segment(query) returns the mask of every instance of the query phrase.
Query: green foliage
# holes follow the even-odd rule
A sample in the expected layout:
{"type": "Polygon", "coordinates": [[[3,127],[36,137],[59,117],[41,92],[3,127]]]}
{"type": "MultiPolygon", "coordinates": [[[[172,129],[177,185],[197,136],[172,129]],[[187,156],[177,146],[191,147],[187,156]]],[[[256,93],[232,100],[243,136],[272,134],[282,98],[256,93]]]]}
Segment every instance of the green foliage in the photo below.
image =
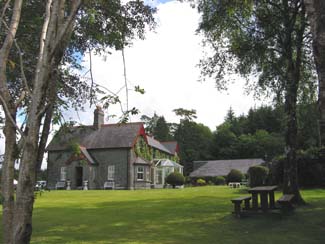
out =
{"type": "Polygon", "coordinates": [[[196,185],[201,186],[202,186],[206,185],[206,181],[204,179],[200,178],[196,180],[196,185]]]}
{"type": "Polygon", "coordinates": [[[226,181],[225,177],[221,176],[216,176],[218,177],[215,177],[214,181],[215,185],[225,185],[226,181]]]}
{"type": "Polygon", "coordinates": [[[155,127],[153,129],[153,136],[159,141],[168,141],[172,139],[169,128],[168,124],[166,122],[165,118],[162,116],[160,116],[157,120],[155,127]]]}
{"type": "Polygon", "coordinates": [[[266,106],[255,109],[250,109],[247,115],[234,116],[230,111],[224,123],[217,127],[217,131],[214,134],[213,142],[211,152],[215,159],[253,158],[262,158],[269,160],[278,155],[283,153],[284,143],[282,120],[284,119],[284,114],[282,110],[278,108],[274,108],[266,106]]]}
{"type": "MultiPolygon", "coordinates": [[[[75,21],[76,23],[67,49],[63,50],[64,54],[60,67],[55,69],[58,73],[58,85],[57,90],[51,93],[56,95],[55,114],[52,121],[55,123],[59,122],[62,115],[62,110],[68,109],[72,107],[78,109],[84,108],[84,104],[90,100],[94,103],[105,93],[104,90],[95,84],[90,84],[89,79],[82,76],[76,70],[80,70],[84,68],[81,61],[84,55],[88,55],[90,50],[103,55],[108,55],[112,49],[121,50],[121,48],[132,44],[133,39],[144,39],[146,31],[155,28],[155,22],[154,17],[155,9],[147,5],[142,1],[133,0],[126,3],[114,0],[88,0],[82,2],[81,6],[75,21]]],[[[35,72],[33,68],[36,66],[39,44],[39,39],[45,15],[44,12],[47,1],[39,0],[25,1],[22,5],[21,17],[19,27],[15,38],[20,48],[23,55],[23,65],[25,75],[31,89],[33,89],[32,83],[35,72]]],[[[10,54],[10,63],[16,64],[7,69],[7,73],[10,92],[14,99],[18,99],[23,89],[25,89],[21,74],[20,56],[17,48],[13,47],[10,54]]],[[[29,95],[20,105],[20,110],[24,112],[29,109],[24,109],[29,103],[29,95]]],[[[6,31],[0,32],[0,42],[3,42],[6,31]]],[[[12,10],[12,6],[7,9],[8,16],[4,16],[7,22],[8,17],[12,10]]],[[[0,1],[0,8],[2,10],[7,1],[0,1]]],[[[69,4],[67,3],[64,11],[68,12],[69,4]]],[[[144,92],[141,88],[137,91],[144,92]]]]}
{"type": "Polygon", "coordinates": [[[236,169],[232,169],[228,174],[226,178],[227,180],[227,182],[241,182],[244,177],[243,173],[240,171],[236,169]]]}
{"type": "Polygon", "coordinates": [[[134,151],[136,154],[138,156],[149,161],[153,160],[152,159],[152,155],[151,148],[148,146],[143,137],[139,137],[134,147],[134,151]]]}
{"type": "Polygon", "coordinates": [[[184,185],[185,181],[185,179],[183,175],[181,173],[177,172],[173,172],[169,174],[166,178],[166,182],[171,185],[172,185],[174,189],[176,187],[174,186],[179,186],[184,185]]]}
{"type": "MultiPolygon", "coordinates": [[[[325,163],[324,148],[314,148],[316,147],[303,151],[303,150],[299,151],[297,155],[298,173],[299,185],[303,187],[317,187],[325,185],[325,163]]],[[[273,161],[270,168],[271,169],[270,174],[270,180],[272,184],[276,184],[281,185],[283,181],[283,166],[285,162],[285,157],[279,157],[273,161]]]]}
{"type": "Polygon", "coordinates": [[[265,184],[268,176],[269,170],[268,168],[260,165],[256,165],[258,166],[251,166],[248,171],[250,186],[253,187],[257,186],[261,186],[265,184]]]}
{"type": "Polygon", "coordinates": [[[70,150],[72,151],[73,155],[77,156],[81,154],[81,151],[79,143],[75,142],[76,141],[71,141],[70,144],[70,150]]]}
{"type": "Polygon", "coordinates": [[[184,166],[184,174],[187,175],[194,169],[192,169],[193,165],[190,163],[196,160],[202,160],[211,159],[210,149],[212,141],[212,133],[210,129],[202,124],[199,124],[195,122],[187,120],[182,120],[179,125],[175,133],[175,139],[178,143],[180,148],[179,156],[184,166]]]}
{"type": "Polygon", "coordinates": [[[144,123],[145,127],[144,125],[147,134],[152,135],[158,119],[159,117],[155,112],[154,115],[151,117],[150,117],[146,115],[142,115],[140,119],[142,119],[140,120],[144,123]]]}
{"type": "Polygon", "coordinates": [[[193,109],[189,110],[182,108],[177,108],[179,109],[174,109],[173,112],[177,115],[175,116],[179,116],[182,118],[180,119],[191,121],[197,118],[196,112],[197,111],[193,109]]]}

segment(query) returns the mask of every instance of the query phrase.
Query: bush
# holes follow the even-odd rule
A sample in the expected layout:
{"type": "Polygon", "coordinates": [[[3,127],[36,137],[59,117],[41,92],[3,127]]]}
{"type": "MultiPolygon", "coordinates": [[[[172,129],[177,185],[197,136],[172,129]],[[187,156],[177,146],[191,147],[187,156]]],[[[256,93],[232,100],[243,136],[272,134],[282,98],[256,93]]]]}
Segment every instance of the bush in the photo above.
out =
{"type": "MultiPolygon", "coordinates": [[[[300,151],[297,153],[298,175],[299,186],[304,187],[321,187],[325,185],[325,159],[324,148],[311,148],[305,151],[300,151]]],[[[285,161],[285,157],[280,157],[272,161],[272,165],[270,173],[272,182],[272,184],[281,185],[283,182],[283,169],[285,161]]]]}
{"type": "Polygon", "coordinates": [[[196,183],[199,187],[200,186],[206,185],[206,181],[205,180],[200,178],[201,179],[197,179],[196,183]]]}
{"type": "Polygon", "coordinates": [[[215,177],[215,181],[214,179],[215,185],[225,185],[226,181],[225,177],[221,176],[219,176],[215,177]]]}
{"type": "Polygon", "coordinates": [[[233,169],[228,173],[227,178],[227,182],[241,182],[244,176],[242,172],[238,170],[234,169],[233,169]]]}
{"type": "Polygon", "coordinates": [[[252,187],[264,185],[268,176],[269,170],[268,168],[260,165],[256,165],[258,166],[251,166],[248,171],[249,177],[250,186],[252,187]]]}
{"type": "Polygon", "coordinates": [[[185,181],[185,177],[180,173],[178,172],[172,172],[174,173],[170,173],[166,178],[166,182],[171,185],[172,185],[174,189],[175,187],[176,186],[184,185],[185,181]]]}

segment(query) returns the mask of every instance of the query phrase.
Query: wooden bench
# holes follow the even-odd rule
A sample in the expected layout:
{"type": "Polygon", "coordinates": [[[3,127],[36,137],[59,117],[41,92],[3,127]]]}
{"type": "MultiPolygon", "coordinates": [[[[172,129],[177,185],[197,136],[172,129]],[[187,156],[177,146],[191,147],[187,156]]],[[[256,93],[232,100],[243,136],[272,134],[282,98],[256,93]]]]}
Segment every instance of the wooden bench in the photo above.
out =
{"type": "Polygon", "coordinates": [[[230,188],[240,188],[241,184],[240,186],[240,182],[229,182],[228,185],[230,188]]]}
{"type": "Polygon", "coordinates": [[[244,200],[244,210],[249,210],[250,208],[250,204],[251,196],[242,196],[244,197],[239,197],[231,200],[231,201],[234,205],[234,212],[236,217],[240,218],[242,213],[241,206],[241,204],[244,200]]]}
{"type": "Polygon", "coordinates": [[[290,211],[294,209],[294,207],[292,203],[293,199],[294,199],[294,195],[292,194],[284,194],[281,198],[277,200],[278,204],[281,206],[281,210],[285,212],[286,212],[290,211]]]}
{"type": "Polygon", "coordinates": [[[115,188],[115,184],[114,181],[106,181],[104,184],[104,188],[103,186],[104,190],[109,189],[114,189],[115,188]]]}
{"type": "Polygon", "coordinates": [[[56,190],[61,189],[66,189],[66,182],[64,181],[60,181],[56,183],[55,188],[56,190]]]}

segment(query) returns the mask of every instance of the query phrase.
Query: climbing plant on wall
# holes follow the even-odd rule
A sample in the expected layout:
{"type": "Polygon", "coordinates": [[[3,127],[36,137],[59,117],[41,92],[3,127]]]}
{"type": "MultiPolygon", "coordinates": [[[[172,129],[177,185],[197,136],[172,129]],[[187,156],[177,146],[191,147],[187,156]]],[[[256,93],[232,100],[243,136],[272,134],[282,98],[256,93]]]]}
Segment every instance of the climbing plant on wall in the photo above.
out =
{"type": "Polygon", "coordinates": [[[151,148],[148,146],[143,137],[139,137],[134,148],[134,151],[136,154],[138,156],[151,162],[152,158],[151,148]]]}

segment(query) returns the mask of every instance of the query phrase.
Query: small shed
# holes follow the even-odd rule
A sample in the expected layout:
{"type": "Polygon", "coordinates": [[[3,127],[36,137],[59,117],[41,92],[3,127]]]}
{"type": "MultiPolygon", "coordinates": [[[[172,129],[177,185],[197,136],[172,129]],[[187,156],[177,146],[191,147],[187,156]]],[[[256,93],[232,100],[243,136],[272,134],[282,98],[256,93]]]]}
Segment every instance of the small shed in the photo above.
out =
{"type": "Polygon", "coordinates": [[[265,162],[263,159],[255,158],[251,159],[239,159],[221,160],[199,161],[194,161],[193,164],[194,172],[190,173],[190,177],[196,177],[194,178],[205,177],[226,176],[232,169],[236,169],[240,171],[244,174],[246,174],[248,170],[251,166],[259,165],[265,162]]]}
{"type": "Polygon", "coordinates": [[[165,179],[170,173],[174,172],[178,172],[182,174],[183,174],[183,166],[181,165],[180,164],[168,159],[154,159],[153,162],[154,166],[153,170],[154,170],[152,182],[154,182],[155,188],[163,188],[165,185],[165,179]]]}

